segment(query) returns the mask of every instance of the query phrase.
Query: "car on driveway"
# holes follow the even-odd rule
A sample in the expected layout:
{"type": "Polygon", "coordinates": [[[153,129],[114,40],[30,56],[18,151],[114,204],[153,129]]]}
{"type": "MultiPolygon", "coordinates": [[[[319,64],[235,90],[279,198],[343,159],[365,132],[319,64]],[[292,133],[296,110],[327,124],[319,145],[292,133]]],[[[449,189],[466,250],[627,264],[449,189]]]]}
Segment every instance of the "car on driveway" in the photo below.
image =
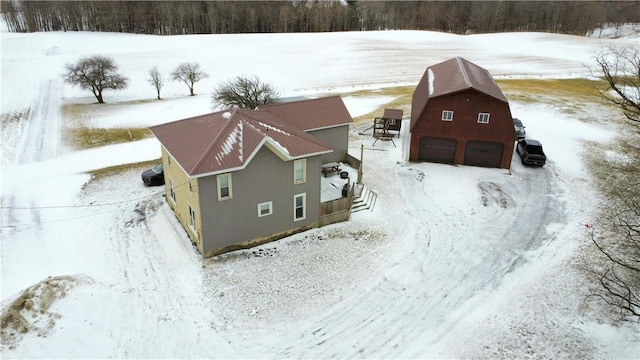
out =
{"type": "Polygon", "coordinates": [[[542,144],[539,141],[531,139],[523,139],[518,141],[516,149],[521,158],[522,164],[524,165],[543,166],[546,162],[546,156],[543,150],[542,144]]]}
{"type": "Polygon", "coordinates": [[[144,184],[148,186],[157,186],[165,184],[164,173],[162,164],[158,164],[152,168],[147,170],[142,173],[141,177],[144,184]]]}
{"type": "Polygon", "coordinates": [[[522,121],[517,118],[512,118],[516,134],[517,140],[520,140],[525,138],[526,137],[526,133],[525,128],[522,122],[522,121]]]}

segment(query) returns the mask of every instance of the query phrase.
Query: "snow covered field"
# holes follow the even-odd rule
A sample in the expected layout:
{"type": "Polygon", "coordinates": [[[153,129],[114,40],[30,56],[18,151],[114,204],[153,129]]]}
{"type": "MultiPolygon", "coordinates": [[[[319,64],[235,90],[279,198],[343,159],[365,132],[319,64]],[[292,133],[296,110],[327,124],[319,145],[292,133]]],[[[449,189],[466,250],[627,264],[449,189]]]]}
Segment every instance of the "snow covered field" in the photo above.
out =
{"type": "MultiPolygon", "coordinates": [[[[357,134],[364,124],[355,124],[351,144],[355,155],[364,143],[364,182],[379,195],[374,210],[354,213],[351,221],[310,231],[256,248],[202,260],[164,201],[162,188],[145,188],[135,170],[91,181],[87,171],[159,158],[159,143],[154,139],[73,152],[62,140],[64,126],[71,121],[61,110],[64,104],[85,104],[90,111],[84,125],[107,128],[149,126],[211,111],[209,94],[217,83],[240,74],[254,74],[278,87],[283,96],[318,96],[417,83],[427,66],[459,55],[485,68],[498,78],[542,78],[587,77],[585,65],[603,44],[638,44],[639,36],[605,39],[534,33],[515,33],[465,36],[419,31],[353,33],[156,36],[97,33],[1,33],[1,105],[3,114],[30,109],[29,123],[3,126],[2,147],[1,297],[3,314],[2,358],[613,358],[637,358],[640,353],[639,324],[614,324],[600,314],[597,304],[583,302],[586,287],[574,265],[581,252],[599,200],[582,160],[587,143],[602,144],[615,140],[618,124],[602,120],[612,110],[587,104],[572,116],[554,104],[511,102],[512,113],[526,123],[528,135],[543,142],[550,162],[543,168],[525,168],[514,155],[511,171],[425,163],[405,163],[402,150],[407,134],[395,141],[398,147],[357,134]],[[106,105],[94,105],[91,94],[61,82],[64,64],[90,54],[112,55],[131,84],[123,92],[105,92],[106,105]],[[148,69],[156,65],[165,74],[184,61],[198,61],[211,77],[195,85],[197,96],[190,98],[184,84],[168,83],[162,93],[164,100],[154,102],[155,90],[144,81],[148,69]]],[[[346,96],[342,97],[353,117],[369,112],[394,99],[382,96],[346,96]]]]}

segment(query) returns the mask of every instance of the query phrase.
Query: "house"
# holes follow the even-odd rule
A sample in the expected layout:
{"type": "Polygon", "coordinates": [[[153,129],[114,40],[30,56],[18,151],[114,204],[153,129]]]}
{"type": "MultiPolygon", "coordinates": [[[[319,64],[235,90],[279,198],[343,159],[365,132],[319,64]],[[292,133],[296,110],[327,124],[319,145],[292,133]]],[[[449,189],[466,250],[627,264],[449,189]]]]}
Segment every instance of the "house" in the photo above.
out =
{"type": "Polygon", "coordinates": [[[288,114],[284,107],[272,113],[261,109],[251,110],[235,109],[198,116],[156,126],[150,128],[161,144],[167,201],[199,252],[207,257],[238,249],[254,246],[319,226],[321,222],[321,165],[326,161],[339,159],[330,155],[337,150],[313,135],[322,129],[340,128],[345,134],[334,132],[346,141],[339,146],[338,151],[347,147],[348,125],[352,120],[341,99],[337,97],[329,101],[320,99],[314,101],[338,108],[326,108],[323,116],[295,111],[316,108],[311,99],[304,106],[295,102],[285,104],[293,107],[288,114]],[[279,111],[287,114],[287,120],[275,115],[279,111]],[[306,131],[293,124],[303,125],[306,131]]]}
{"type": "Polygon", "coordinates": [[[428,67],[413,93],[410,126],[411,139],[409,153],[409,161],[428,161],[501,168],[510,168],[516,136],[512,120],[509,103],[487,70],[461,57],[457,57],[428,67]]]}

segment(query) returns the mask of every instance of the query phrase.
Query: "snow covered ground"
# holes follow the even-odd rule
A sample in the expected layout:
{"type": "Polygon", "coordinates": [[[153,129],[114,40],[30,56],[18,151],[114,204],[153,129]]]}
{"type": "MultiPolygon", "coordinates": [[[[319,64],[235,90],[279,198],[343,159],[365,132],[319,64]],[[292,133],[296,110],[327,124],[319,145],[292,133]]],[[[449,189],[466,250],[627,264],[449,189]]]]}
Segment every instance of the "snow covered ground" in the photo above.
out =
{"type": "MultiPolygon", "coordinates": [[[[488,69],[495,77],[587,77],[585,65],[602,45],[638,44],[638,35],[608,39],[534,33],[515,33],[465,36],[419,31],[351,33],[158,36],[99,33],[1,33],[2,114],[31,109],[27,124],[2,125],[2,357],[7,358],[558,358],[637,358],[640,353],[639,324],[617,324],[600,315],[597,304],[584,302],[585,284],[573,265],[581,253],[599,198],[581,160],[587,144],[614,142],[618,129],[615,122],[599,120],[611,110],[587,104],[573,117],[554,104],[511,102],[513,114],[525,122],[529,136],[542,140],[550,160],[544,168],[525,168],[514,155],[512,171],[403,161],[406,132],[394,145],[356,134],[364,124],[355,124],[351,146],[355,155],[364,143],[364,182],[379,195],[374,210],[354,213],[350,221],[310,231],[255,248],[202,260],[165,203],[162,189],[143,187],[138,169],[91,181],[87,171],[159,158],[161,149],[155,139],[74,152],[62,142],[63,129],[71,120],[60,109],[65,104],[86,104],[85,125],[103,127],[149,126],[211,111],[209,93],[217,83],[240,74],[254,74],[278,87],[284,96],[340,94],[353,90],[417,84],[427,66],[459,55],[488,69]],[[106,105],[94,105],[91,94],[61,82],[64,64],[93,53],[112,56],[132,83],[126,91],[105,93],[106,105]],[[144,81],[148,69],[155,65],[166,74],[183,61],[197,61],[212,77],[196,84],[198,96],[190,97],[184,84],[168,83],[162,93],[164,100],[154,102],[155,90],[144,81]]],[[[382,106],[394,98],[349,96],[343,98],[353,118],[382,106]]]]}

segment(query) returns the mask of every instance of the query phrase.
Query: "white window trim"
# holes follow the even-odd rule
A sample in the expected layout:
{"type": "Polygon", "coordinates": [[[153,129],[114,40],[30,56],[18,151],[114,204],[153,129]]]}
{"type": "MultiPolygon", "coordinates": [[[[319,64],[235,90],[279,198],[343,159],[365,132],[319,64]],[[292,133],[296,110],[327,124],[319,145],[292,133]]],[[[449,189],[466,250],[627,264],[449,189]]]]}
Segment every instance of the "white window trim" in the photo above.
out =
{"type": "Polygon", "coordinates": [[[387,124],[390,126],[395,126],[396,124],[396,119],[388,119],[387,124]]]}
{"type": "Polygon", "coordinates": [[[195,215],[196,215],[195,211],[189,203],[188,207],[189,213],[189,224],[192,230],[196,231],[196,222],[195,215]]]}
{"type": "Polygon", "coordinates": [[[453,121],[454,112],[450,110],[443,110],[442,113],[441,120],[444,121],[453,121]],[[444,115],[449,115],[450,113],[450,117],[444,115]]]}
{"type": "Polygon", "coordinates": [[[306,159],[297,159],[299,160],[294,160],[294,184],[299,184],[306,183],[306,159]],[[299,180],[296,178],[297,174],[297,164],[300,164],[298,163],[302,163],[302,178],[303,179],[299,180]]]}
{"type": "Polygon", "coordinates": [[[294,214],[294,221],[297,221],[306,219],[306,193],[300,193],[302,194],[298,194],[294,195],[293,202],[294,214]],[[302,216],[298,218],[297,215],[297,201],[296,201],[298,198],[302,198],[302,216]]]}
{"type": "Polygon", "coordinates": [[[232,198],[233,197],[232,186],[232,178],[231,173],[227,173],[225,174],[221,174],[216,176],[216,182],[218,201],[227,200],[232,198]],[[220,179],[224,177],[228,177],[228,185],[229,195],[224,197],[222,196],[221,191],[221,184],[220,179]]]}
{"type": "Polygon", "coordinates": [[[477,122],[483,124],[488,124],[489,122],[490,117],[490,113],[479,113],[477,122]],[[486,122],[484,119],[483,121],[484,115],[486,115],[486,122]]]}
{"type": "Polygon", "coordinates": [[[258,217],[262,217],[270,215],[274,212],[273,211],[272,201],[268,201],[268,202],[259,203],[257,206],[258,210],[258,217]],[[268,210],[268,212],[264,214],[263,215],[261,206],[267,206],[268,210]]]}

